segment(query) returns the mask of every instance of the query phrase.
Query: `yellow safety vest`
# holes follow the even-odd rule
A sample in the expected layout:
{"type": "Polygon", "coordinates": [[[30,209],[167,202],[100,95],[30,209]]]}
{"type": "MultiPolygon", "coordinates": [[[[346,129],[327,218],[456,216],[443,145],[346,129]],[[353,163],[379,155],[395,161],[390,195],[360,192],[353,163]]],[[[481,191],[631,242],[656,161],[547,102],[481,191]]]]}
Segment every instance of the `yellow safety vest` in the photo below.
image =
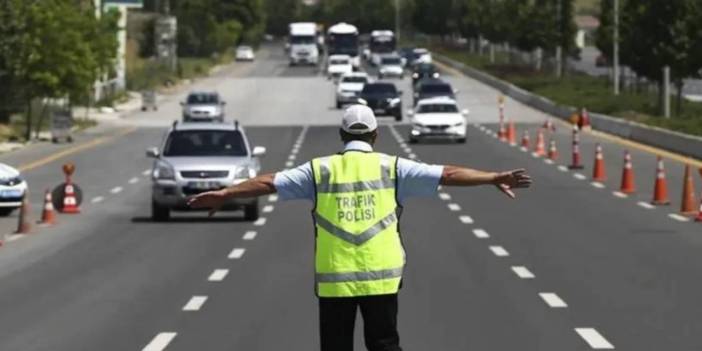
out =
{"type": "Polygon", "coordinates": [[[355,151],[348,151],[342,154],[319,158],[312,160],[315,183],[316,201],[313,212],[316,234],[315,286],[319,297],[346,297],[391,294],[398,292],[405,262],[405,255],[398,229],[399,206],[396,199],[396,157],[378,153],[355,151]]]}

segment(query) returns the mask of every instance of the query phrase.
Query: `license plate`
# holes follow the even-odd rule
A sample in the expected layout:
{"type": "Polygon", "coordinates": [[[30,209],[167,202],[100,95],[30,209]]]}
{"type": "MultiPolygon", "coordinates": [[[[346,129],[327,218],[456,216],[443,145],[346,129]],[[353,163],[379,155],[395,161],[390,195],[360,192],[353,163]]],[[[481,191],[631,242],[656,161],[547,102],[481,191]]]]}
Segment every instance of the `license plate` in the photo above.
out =
{"type": "Polygon", "coordinates": [[[192,189],[201,190],[219,189],[221,186],[219,182],[209,181],[199,181],[197,182],[189,182],[188,187],[192,189]]]}
{"type": "Polygon", "coordinates": [[[384,109],[375,109],[374,112],[376,114],[383,114],[387,111],[384,109]]]}
{"type": "Polygon", "coordinates": [[[14,198],[21,197],[23,193],[22,190],[14,189],[6,189],[8,190],[4,190],[0,191],[0,198],[14,198]]]}

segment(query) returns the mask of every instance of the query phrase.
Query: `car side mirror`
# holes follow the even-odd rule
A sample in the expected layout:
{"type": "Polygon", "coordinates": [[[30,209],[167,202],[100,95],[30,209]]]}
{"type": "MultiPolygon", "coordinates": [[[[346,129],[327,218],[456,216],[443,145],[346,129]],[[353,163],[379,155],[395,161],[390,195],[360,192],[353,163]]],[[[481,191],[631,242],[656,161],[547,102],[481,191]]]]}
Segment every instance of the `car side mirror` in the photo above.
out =
{"type": "Polygon", "coordinates": [[[151,147],[146,150],[146,157],[153,158],[157,158],[160,156],[160,152],[158,148],[156,147],[151,147]]]}
{"type": "Polygon", "coordinates": [[[253,148],[252,155],[255,157],[260,157],[265,155],[267,150],[266,149],[265,147],[260,146],[256,146],[253,148]]]}
{"type": "Polygon", "coordinates": [[[469,114],[469,110],[468,109],[464,109],[460,112],[465,116],[467,116],[469,114]]]}

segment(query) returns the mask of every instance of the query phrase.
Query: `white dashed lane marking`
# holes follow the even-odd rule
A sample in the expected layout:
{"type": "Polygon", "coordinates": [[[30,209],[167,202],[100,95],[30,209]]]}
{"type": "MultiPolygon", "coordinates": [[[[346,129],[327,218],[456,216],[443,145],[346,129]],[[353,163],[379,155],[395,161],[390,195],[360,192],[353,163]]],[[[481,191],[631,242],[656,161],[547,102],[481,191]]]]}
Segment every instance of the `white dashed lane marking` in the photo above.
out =
{"type": "Polygon", "coordinates": [[[257,236],[257,232],[255,231],[247,231],[243,236],[243,240],[253,240],[257,236]]]}
{"type": "Polygon", "coordinates": [[[452,211],[460,211],[461,209],[460,205],[459,205],[455,203],[450,203],[449,205],[448,203],[448,208],[452,211]]]}
{"type": "Polygon", "coordinates": [[[193,296],[186,304],[183,308],[182,310],[185,311],[199,311],[206,301],[207,301],[208,297],[206,296],[193,296]]]}
{"type": "Polygon", "coordinates": [[[565,308],[568,306],[567,305],[557,294],[549,292],[544,292],[546,293],[539,293],[539,295],[549,307],[554,308],[565,308]]]}
{"type": "Polygon", "coordinates": [[[554,164],[554,161],[550,159],[546,158],[542,160],[544,160],[544,163],[549,164],[549,165],[554,164]]]}
{"type": "Polygon", "coordinates": [[[440,193],[439,194],[440,199],[447,201],[451,199],[451,195],[447,193],[442,193],[444,192],[440,193]]]}
{"type": "Polygon", "coordinates": [[[482,239],[486,239],[491,237],[490,236],[484,229],[474,229],[473,232],[476,238],[482,239]]]}
{"type": "Polygon", "coordinates": [[[142,349],[142,351],[161,351],[165,349],[172,341],[176,337],[177,333],[173,332],[162,332],[155,336],[153,340],[142,349]]]}
{"type": "Polygon", "coordinates": [[[215,269],[210,275],[208,278],[208,281],[219,282],[224,280],[227,275],[228,275],[229,271],[228,269],[215,269]]]}
{"type": "Polygon", "coordinates": [[[96,196],[98,197],[95,197],[91,199],[91,203],[98,203],[103,201],[104,199],[104,197],[100,196],[96,196]]]}
{"type": "Polygon", "coordinates": [[[592,328],[575,328],[575,330],[588,344],[592,349],[614,349],[614,346],[599,333],[596,329],[592,328]]]}
{"type": "Polygon", "coordinates": [[[470,224],[474,223],[473,219],[471,217],[466,215],[463,215],[459,217],[459,219],[462,223],[466,224],[470,224]]]}
{"type": "Polygon", "coordinates": [[[584,175],[580,173],[576,173],[572,175],[574,176],[573,177],[579,180],[584,180],[588,178],[584,175]]]}
{"type": "Polygon", "coordinates": [[[495,256],[500,257],[505,257],[509,256],[509,255],[508,251],[501,246],[490,246],[489,248],[493,253],[495,256]]]}
{"type": "Polygon", "coordinates": [[[269,213],[273,211],[274,210],[274,206],[270,205],[267,205],[263,207],[262,211],[265,213],[269,213]]]}
{"type": "Polygon", "coordinates": [[[294,166],[294,162],[292,161],[287,161],[285,164],[286,167],[292,167],[294,166]]]}
{"type": "Polygon", "coordinates": [[[117,186],[119,187],[116,187],[110,190],[110,191],[112,194],[116,194],[120,193],[123,189],[124,188],[117,186]]]}
{"type": "Polygon", "coordinates": [[[667,216],[670,217],[672,219],[682,222],[689,222],[690,220],[690,219],[684,216],[678,214],[672,213],[667,216]]]}
{"type": "Polygon", "coordinates": [[[265,217],[260,217],[252,224],[255,226],[261,226],[265,225],[265,224],[267,220],[265,217]]]}
{"type": "Polygon", "coordinates": [[[591,185],[596,188],[600,189],[605,188],[605,185],[601,183],[597,182],[592,182],[591,185]]]}
{"type": "Polygon", "coordinates": [[[291,154],[288,158],[289,161],[294,161],[296,158],[297,157],[293,154],[291,154]]]}
{"type": "Polygon", "coordinates": [[[243,248],[234,248],[230,253],[228,256],[229,259],[240,259],[243,255],[245,253],[245,249],[243,248]]]}
{"type": "Polygon", "coordinates": [[[637,203],[637,205],[645,209],[654,209],[655,207],[655,206],[651,204],[646,202],[641,201],[637,203]]]}
{"type": "Polygon", "coordinates": [[[535,278],[535,275],[525,267],[523,266],[515,266],[511,267],[512,270],[519,278],[524,279],[531,279],[535,278]]]}
{"type": "Polygon", "coordinates": [[[559,171],[564,172],[568,172],[568,168],[566,166],[560,165],[557,167],[559,171]]]}
{"type": "Polygon", "coordinates": [[[269,194],[268,201],[270,202],[274,202],[278,201],[278,195],[274,194],[270,195],[269,194]]]}
{"type": "Polygon", "coordinates": [[[19,240],[24,238],[27,236],[24,234],[13,234],[6,238],[7,243],[8,242],[11,242],[19,240]]]}
{"type": "Polygon", "coordinates": [[[614,191],[613,194],[615,197],[622,198],[627,198],[628,196],[628,195],[619,191],[614,191]]]}
{"type": "Polygon", "coordinates": [[[143,176],[147,176],[151,174],[151,169],[147,169],[143,171],[142,174],[143,176]]]}
{"type": "Polygon", "coordinates": [[[137,184],[135,183],[139,182],[139,178],[135,177],[131,178],[128,182],[130,184],[137,184]]]}
{"type": "Polygon", "coordinates": [[[410,153],[408,156],[408,158],[413,160],[417,158],[417,155],[413,153],[410,153]]]}

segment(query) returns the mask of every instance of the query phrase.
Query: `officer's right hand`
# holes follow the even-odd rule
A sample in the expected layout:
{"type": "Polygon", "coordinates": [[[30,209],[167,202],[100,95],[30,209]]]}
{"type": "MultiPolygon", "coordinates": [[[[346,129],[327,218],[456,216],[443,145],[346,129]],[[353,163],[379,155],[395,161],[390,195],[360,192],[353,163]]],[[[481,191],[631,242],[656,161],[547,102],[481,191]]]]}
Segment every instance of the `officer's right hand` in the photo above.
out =
{"type": "Polygon", "coordinates": [[[527,174],[525,169],[519,169],[510,171],[498,173],[495,177],[493,181],[497,188],[511,198],[515,198],[516,196],[512,190],[516,188],[527,188],[531,186],[532,182],[531,177],[527,174]]]}
{"type": "Polygon", "coordinates": [[[202,193],[189,198],[187,205],[194,209],[209,209],[209,217],[215,214],[222,206],[226,200],[226,194],[224,190],[218,190],[216,191],[211,191],[202,193]]]}

